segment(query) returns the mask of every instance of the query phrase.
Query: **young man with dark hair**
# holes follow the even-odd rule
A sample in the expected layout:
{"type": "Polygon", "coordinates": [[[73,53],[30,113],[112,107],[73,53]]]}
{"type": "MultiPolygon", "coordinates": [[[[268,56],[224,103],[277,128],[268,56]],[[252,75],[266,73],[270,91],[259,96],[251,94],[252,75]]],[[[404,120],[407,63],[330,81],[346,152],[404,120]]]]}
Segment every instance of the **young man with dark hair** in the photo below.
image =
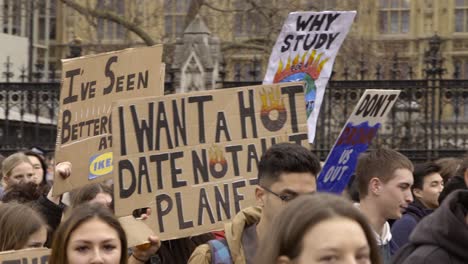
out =
{"type": "Polygon", "coordinates": [[[387,220],[401,218],[402,213],[413,200],[411,190],[413,183],[413,165],[410,160],[399,152],[389,149],[382,148],[361,154],[358,161],[355,173],[358,184],[360,200],[359,206],[362,212],[367,218],[375,233],[376,240],[381,250],[382,258],[385,264],[390,263],[391,256],[395,251],[397,247],[392,240],[392,235],[387,220]]]}
{"type": "Polygon", "coordinates": [[[211,243],[202,245],[195,249],[188,263],[193,264],[211,264],[213,259],[224,259],[225,263],[246,264],[253,263],[259,238],[269,231],[272,220],[281,210],[286,203],[303,194],[310,194],[316,192],[316,178],[321,168],[319,160],[307,149],[299,145],[287,143],[281,143],[273,146],[264,153],[258,165],[258,174],[259,184],[255,190],[256,199],[259,206],[246,208],[240,212],[233,218],[231,223],[225,224],[225,234],[226,238],[223,242],[226,246],[211,243]]]}
{"type": "Polygon", "coordinates": [[[411,233],[421,219],[433,212],[439,205],[438,198],[443,189],[443,179],[439,172],[440,172],[440,167],[432,162],[415,165],[414,176],[414,184],[412,188],[412,192],[414,197],[414,201],[408,207],[402,218],[396,221],[393,225],[391,231],[393,238],[393,240],[400,248],[407,243],[411,233]]]}

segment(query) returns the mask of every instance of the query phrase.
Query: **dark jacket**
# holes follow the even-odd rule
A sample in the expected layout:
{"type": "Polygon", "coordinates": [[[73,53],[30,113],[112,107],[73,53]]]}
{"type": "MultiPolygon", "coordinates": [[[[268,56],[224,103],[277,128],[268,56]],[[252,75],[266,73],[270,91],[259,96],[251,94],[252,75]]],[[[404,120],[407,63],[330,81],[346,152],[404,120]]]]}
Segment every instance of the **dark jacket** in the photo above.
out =
{"type": "Polygon", "coordinates": [[[46,247],[51,247],[52,242],[54,233],[57,229],[61,221],[62,215],[66,207],[66,205],[60,202],[58,205],[49,200],[45,195],[42,195],[33,205],[37,211],[39,211],[46,221],[49,227],[48,231],[48,235],[46,243],[46,247]]]}
{"type": "Polygon", "coordinates": [[[463,176],[455,176],[449,179],[449,180],[445,185],[443,190],[440,195],[438,200],[440,205],[441,204],[442,204],[446,197],[450,194],[456,190],[463,189],[467,189],[467,187],[463,176]]]}
{"type": "Polygon", "coordinates": [[[421,220],[411,235],[409,244],[402,248],[394,258],[392,263],[395,264],[457,264],[468,263],[468,252],[467,248],[468,242],[468,225],[465,219],[468,209],[468,191],[462,190],[450,194],[441,206],[435,212],[421,220]]]}
{"type": "Polygon", "coordinates": [[[396,244],[398,249],[408,243],[408,240],[410,235],[420,220],[432,213],[434,210],[426,208],[419,200],[415,199],[415,201],[409,205],[406,211],[403,215],[402,218],[395,221],[392,227],[391,231],[392,235],[392,239],[396,244]]]}

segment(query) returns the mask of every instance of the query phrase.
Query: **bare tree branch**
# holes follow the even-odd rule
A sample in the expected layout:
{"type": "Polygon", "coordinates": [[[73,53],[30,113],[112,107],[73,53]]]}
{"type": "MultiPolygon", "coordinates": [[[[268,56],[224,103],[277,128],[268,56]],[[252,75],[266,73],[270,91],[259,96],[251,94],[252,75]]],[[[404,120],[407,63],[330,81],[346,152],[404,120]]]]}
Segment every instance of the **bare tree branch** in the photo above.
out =
{"type": "Polygon", "coordinates": [[[218,12],[229,13],[244,12],[244,10],[234,9],[228,10],[230,9],[223,9],[216,7],[212,5],[206,1],[205,2],[204,0],[202,5],[203,5],[213,10],[218,12]]]}
{"type": "Polygon", "coordinates": [[[269,53],[270,52],[270,48],[264,45],[259,45],[244,43],[224,43],[221,48],[221,49],[223,52],[235,49],[246,49],[257,50],[261,51],[265,53],[269,53]]]}
{"type": "Polygon", "coordinates": [[[93,9],[80,5],[76,1],[72,0],[59,0],[63,3],[67,5],[81,14],[85,16],[90,15],[94,17],[108,20],[116,23],[124,27],[138,36],[144,41],[146,45],[151,46],[157,44],[150,35],[137,24],[130,21],[126,19],[122,16],[114,12],[107,10],[103,10],[93,9]]]}
{"type": "Polygon", "coordinates": [[[266,21],[267,19],[267,21],[271,19],[271,17],[264,12],[264,8],[260,7],[254,0],[247,0],[248,4],[249,2],[251,6],[259,13],[263,16],[266,21]]]}

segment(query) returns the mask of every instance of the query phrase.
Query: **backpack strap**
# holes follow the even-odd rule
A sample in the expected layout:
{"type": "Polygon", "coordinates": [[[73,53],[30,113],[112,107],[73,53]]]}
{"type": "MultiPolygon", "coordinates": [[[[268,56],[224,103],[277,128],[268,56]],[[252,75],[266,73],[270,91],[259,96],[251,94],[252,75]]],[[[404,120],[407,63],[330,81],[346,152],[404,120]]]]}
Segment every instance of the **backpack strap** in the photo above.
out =
{"type": "Polygon", "coordinates": [[[211,264],[231,264],[233,263],[231,257],[231,256],[227,242],[225,238],[220,238],[222,239],[215,239],[208,241],[209,247],[210,245],[211,255],[211,264]]]}

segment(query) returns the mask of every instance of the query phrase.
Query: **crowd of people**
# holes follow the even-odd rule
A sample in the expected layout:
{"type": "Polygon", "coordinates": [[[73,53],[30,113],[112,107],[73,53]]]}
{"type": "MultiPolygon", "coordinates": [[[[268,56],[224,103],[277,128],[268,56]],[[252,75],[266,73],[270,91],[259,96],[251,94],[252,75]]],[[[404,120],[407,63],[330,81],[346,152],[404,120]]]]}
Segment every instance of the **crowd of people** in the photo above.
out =
{"type": "MultiPolygon", "coordinates": [[[[447,158],[414,165],[407,157],[395,150],[380,148],[363,153],[359,157],[354,175],[342,196],[317,192],[317,177],[321,170],[321,163],[311,151],[297,144],[281,143],[272,146],[263,154],[258,164],[258,184],[255,189],[256,206],[244,208],[221,231],[166,241],[148,234],[148,243],[134,247],[128,247],[125,231],[113,213],[114,209],[112,183],[91,184],[57,197],[52,196],[52,177],[74,177],[71,163],[65,162],[54,165],[47,164],[44,154],[36,149],[12,154],[1,161],[0,213],[0,251],[45,247],[51,248],[50,264],[76,263],[142,263],[239,264],[334,263],[385,264],[468,263],[468,191],[468,158],[447,158]]],[[[137,216],[145,219],[151,212],[142,210],[137,216]]]]}

